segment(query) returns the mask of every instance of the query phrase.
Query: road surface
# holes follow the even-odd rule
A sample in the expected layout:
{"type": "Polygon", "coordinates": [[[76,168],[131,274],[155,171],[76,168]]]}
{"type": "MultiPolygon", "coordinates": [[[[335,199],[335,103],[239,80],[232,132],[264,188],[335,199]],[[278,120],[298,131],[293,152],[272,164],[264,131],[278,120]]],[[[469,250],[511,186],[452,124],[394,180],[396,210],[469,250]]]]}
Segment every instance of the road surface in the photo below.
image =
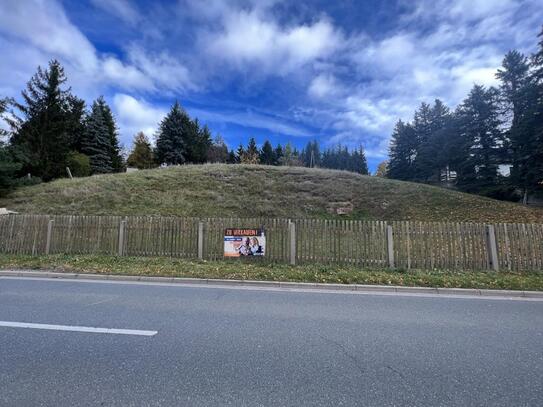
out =
{"type": "Polygon", "coordinates": [[[307,292],[281,289],[259,289],[14,278],[0,278],[0,406],[7,406],[305,406],[543,406],[543,301],[340,293],[307,292]]]}

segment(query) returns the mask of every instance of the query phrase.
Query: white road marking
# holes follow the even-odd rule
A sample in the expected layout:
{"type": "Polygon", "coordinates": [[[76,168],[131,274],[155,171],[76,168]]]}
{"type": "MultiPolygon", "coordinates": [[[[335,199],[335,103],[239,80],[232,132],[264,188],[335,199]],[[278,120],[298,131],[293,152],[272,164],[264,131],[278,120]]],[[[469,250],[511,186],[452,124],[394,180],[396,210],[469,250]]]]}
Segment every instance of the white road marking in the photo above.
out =
{"type": "Polygon", "coordinates": [[[78,326],[59,325],[32,323],[7,321],[0,321],[0,327],[22,328],[39,329],[45,330],[68,331],[74,332],[97,333],[130,335],[143,336],[154,336],[159,332],[157,331],[124,329],[102,328],[78,326]]]}

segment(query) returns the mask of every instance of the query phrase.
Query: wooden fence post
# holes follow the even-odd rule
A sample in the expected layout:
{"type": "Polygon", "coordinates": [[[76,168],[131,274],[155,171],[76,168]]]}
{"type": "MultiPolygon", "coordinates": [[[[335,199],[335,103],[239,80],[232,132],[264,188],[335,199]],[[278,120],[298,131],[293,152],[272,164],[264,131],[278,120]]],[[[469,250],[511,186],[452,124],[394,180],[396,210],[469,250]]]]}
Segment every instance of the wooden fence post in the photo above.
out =
{"type": "Polygon", "coordinates": [[[491,267],[495,272],[499,271],[499,266],[497,250],[496,238],[494,225],[487,225],[486,228],[487,245],[488,249],[489,261],[491,267]]]}
{"type": "Polygon", "coordinates": [[[55,220],[51,219],[48,221],[47,230],[46,241],[45,254],[48,255],[50,254],[51,244],[52,234],[54,221],[55,220]]]}
{"type": "Polygon", "coordinates": [[[289,221],[289,229],[290,251],[290,265],[295,265],[296,263],[296,227],[294,222],[289,221]]]}
{"type": "Polygon", "coordinates": [[[124,252],[125,233],[126,221],[127,220],[123,220],[120,222],[119,231],[118,251],[118,256],[123,256],[124,252]]]}
{"type": "Polygon", "coordinates": [[[198,224],[198,258],[199,260],[203,260],[203,255],[204,235],[204,223],[200,221],[198,224]]]}
{"type": "Polygon", "coordinates": [[[393,229],[391,225],[387,225],[387,248],[388,260],[388,264],[390,268],[395,268],[394,253],[393,233],[393,229]]]}

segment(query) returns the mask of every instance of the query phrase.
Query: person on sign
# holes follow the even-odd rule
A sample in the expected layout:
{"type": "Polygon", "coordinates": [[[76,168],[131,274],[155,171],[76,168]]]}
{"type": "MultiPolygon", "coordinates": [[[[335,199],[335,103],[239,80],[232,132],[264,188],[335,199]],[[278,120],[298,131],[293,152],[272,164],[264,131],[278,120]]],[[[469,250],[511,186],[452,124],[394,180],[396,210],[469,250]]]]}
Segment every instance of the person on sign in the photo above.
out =
{"type": "Polygon", "coordinates": [[[248,238],[246,238],[244,242],[240,247],[239,249],[239,253],[241,256],[245,256],[252,255],[250,244],[250,239],[248,238]]]}
{"type": "Polygon", "coordinates": [[[259,243],[258,239],[256,237],[252,237],[250,241],[250,249],[251,255],[262,255],[262,247],[259,243]]]}

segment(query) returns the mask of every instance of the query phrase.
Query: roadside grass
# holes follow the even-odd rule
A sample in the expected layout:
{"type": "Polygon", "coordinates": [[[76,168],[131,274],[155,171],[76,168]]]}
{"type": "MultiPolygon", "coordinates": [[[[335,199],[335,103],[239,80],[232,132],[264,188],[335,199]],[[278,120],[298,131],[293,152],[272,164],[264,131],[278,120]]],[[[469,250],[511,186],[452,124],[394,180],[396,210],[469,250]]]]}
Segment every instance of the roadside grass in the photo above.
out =
{"type": "Polygon", "coordinates": [[[281,264],[229,260],[219,261],[200,261],[154,257],[145,258],[139,257],[123,257],[88,255],[62,255],[40,256],[0,254],[0,269],[47,269],[52,271],[124,275],[177,277],[193,278],[301,282],[411,286],[432,287],[492,289],[526,290],[543,291],[543,271],[538,273],[519,273],[482,271],[472,272],[434,270],[430,271],[420,270],[398,270],[366,269],[345,265],[320,265],[316,264],[292,266],[281,264]]]}
{"type": "Polygon", "coordinates": [[[24,213],[61,215],[66,214],[89,215],[152,215],[192,217],[341,218],[326,211],[330,203],[351,202],[354,210],[352,214],[341,219],[479,222],[543,223],[543,210],[427,185],[366,176],[348,172],[314,168],[211,164],[205,164],[139,171],[133,173],[98,175],[84,178],[64,179],[18,189],[0,200],[0,206],[24,213]]]}

